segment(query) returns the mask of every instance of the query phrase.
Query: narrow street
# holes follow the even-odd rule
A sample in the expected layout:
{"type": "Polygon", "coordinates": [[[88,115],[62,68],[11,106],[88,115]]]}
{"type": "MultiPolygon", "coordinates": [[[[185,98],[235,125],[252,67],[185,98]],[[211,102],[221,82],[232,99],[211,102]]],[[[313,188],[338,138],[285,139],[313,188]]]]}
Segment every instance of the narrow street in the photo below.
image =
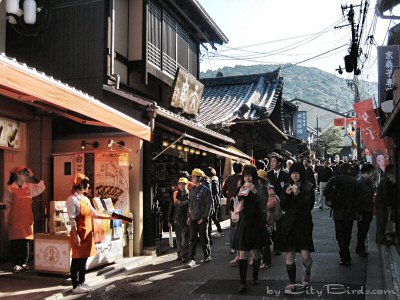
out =
{"type": "MultiPolygon", "coordinates": [[[[241,296],[237,294],[239,283],[238,267],[230,266],[228,262],[234,257],[229,254],[229,229],[226,229],[224,238],[214,239],[212,250],[213,262],[206,264],[200,264],[193,269],[188,269],[179,262],[174,262],[175,254],[166,255],[157,259],[154,264],[146,267],[122,280],[101,288],[83,298],[88,299],[225,299],[232,299],[256,298],[268,299],[286,297],[283,293],[285,286],[288,282],[285,266],[285,255],[273,256],[272,268],[260,270],[261,283],[257,287],[251,284],[252,267],[248,268],[248,292],[246,296],[241,296]]],[[[377,253],[370,251],[370,258],[362,258],[354,254],[352,267],[344,267],[339,265],[338,249],[335,237],[333,220],[329,216],[330,210],[320,211],[315,207],[313,212],[314,224],[314,239],[316,252],[312,256],[314,261],[311,287],[298,295],[293,295],[287,298],[334,299],[365,299],[364,295],[359,292],[366,285],[367,269],[368,260],[374,260],[377,253]],[[330,296],[326,293],[330,283],[330,296]]],[[[299,256],[297,262],[297,277],[298,283],[303,273],[299,256]]],[[[354,228],[351,248],[352,254],[355,248],[356,224],[354,228]]],[[[378,281],[380,274],[375,274],[378,281]]],[[[202,259],[202,253],[197,258],[202,259]]],[[[371,299],[380,299],[376,296],[371,299]]]]}

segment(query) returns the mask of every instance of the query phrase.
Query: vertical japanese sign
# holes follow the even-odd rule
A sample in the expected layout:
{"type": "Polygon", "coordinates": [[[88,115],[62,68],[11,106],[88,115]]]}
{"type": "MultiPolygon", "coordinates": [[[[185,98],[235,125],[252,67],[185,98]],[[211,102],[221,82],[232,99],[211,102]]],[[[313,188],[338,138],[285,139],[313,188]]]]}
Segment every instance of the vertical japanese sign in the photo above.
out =
{"type": "Polygon", "coordinates": [[[374,108],[372,99],[368,99],[354,104],[354,109],[360,121],[360,123],[362,138],[366,147],[366,152],[371,153],[373,158],[373,162],[383,170],[387,162],[387,155],[386,146],[384,140],[380,136],[381,131],[374,108]]]}
{"type": "Polygon", "coordinates": [[[129,152],[124,152],[109,151],[107,152],[95,152],[95,196],[100,197],[103,199],[111,198],[114,205],[115,209],[119,209],[124,213],[129,211],[129,152]]]}
{"type": "Polygon", "coordinates": [[[74,155],[74,159],[75,173],[73,174],[79,173],[86,174],[85,170],[85,166],[84,161],[85,163],[85,154],[83,153],[75,153],[74,155]]]}
{"type": "Polygon", "coordinates": [[[307,130],[307,112],[305,111],[296,111],[294,115],[294,133],[297,138],[301,139],[305,142],[307,142],[308,137],[307,130]]]}
{"type": "Polygon", "coordinates": [[[378,47],[378,91],[378,101],[379,105],[386,100],[386,90],[393,88],[393,68],[399,66],[399,45],[392,45],[390,46],[384,46],[378,47]]]}

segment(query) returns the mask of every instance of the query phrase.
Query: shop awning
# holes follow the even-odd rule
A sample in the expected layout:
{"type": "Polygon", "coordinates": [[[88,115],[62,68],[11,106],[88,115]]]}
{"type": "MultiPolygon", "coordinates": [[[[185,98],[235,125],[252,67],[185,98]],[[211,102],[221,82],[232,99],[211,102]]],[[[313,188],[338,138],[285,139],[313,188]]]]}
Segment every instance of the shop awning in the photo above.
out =
{"type": "Polygon", "coordinates": [[[10,59],[3,54],[0,57],[0,94],[28,104],[42,108],[50,108],[51,111],[79,122],[83,124],[105,126],[113,127],[148,141],[151,141],[151,131],[150,127],[110,107],[90,96],[48,76],[14,60],[10,59]]]}
{"type": "Polygon", "coordinates": [[[183,137],[183,144],[191,147],[195,148],[215,154],[221,156],[233,159],[234,160],[239,160],[251,162],[252,158],[238,149],[232,146],[226,148],[209,143],[205,141],[189,135],[185,134],[183,137]]]}

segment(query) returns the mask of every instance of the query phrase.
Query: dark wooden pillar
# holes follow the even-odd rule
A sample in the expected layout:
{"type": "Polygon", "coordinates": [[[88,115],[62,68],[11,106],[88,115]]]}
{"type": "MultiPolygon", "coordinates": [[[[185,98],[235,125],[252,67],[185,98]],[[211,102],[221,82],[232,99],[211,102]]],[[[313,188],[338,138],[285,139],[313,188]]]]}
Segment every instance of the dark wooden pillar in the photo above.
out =
{"type": "Polygon", "coordinates": [[[153,200],[152,181],[152,143],[144,141],[143,148],[143,207],[143,247],[151,247],[155,246],[154,225],[153,221],[152,204],[153,200]]]}

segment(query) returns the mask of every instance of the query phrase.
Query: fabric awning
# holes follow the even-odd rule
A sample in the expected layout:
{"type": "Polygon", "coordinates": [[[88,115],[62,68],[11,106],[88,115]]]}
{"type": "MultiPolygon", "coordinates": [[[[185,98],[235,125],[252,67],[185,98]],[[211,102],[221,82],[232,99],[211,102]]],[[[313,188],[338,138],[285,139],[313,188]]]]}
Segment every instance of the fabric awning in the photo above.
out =
{"type": "Polygon", "coordinates": [[[234,160],[238,160],[250,162],[252,161],[252,158],[238,149],[232,146],[226,148],[209,143],[205,141],[189,135],[184,134],[182,143],[185,145],[205,151],[221,156],[229,158],[234,160]]]}
{"type": "Polygon", "coordinates": [[[130,117],[90,96],[44,74],[15,61],[2,54],[0,57],[0,93],[6,96],[31,105],[43,108],[48,107],[54,108],[53,112],[69,117],[83,124],[106,126],[110,126],[151,142],[151,131],[150,127],[130,117]],[[99,122],[83,119],[71,113],[76,113],[84,117],[90,118],[99,122]]]}

